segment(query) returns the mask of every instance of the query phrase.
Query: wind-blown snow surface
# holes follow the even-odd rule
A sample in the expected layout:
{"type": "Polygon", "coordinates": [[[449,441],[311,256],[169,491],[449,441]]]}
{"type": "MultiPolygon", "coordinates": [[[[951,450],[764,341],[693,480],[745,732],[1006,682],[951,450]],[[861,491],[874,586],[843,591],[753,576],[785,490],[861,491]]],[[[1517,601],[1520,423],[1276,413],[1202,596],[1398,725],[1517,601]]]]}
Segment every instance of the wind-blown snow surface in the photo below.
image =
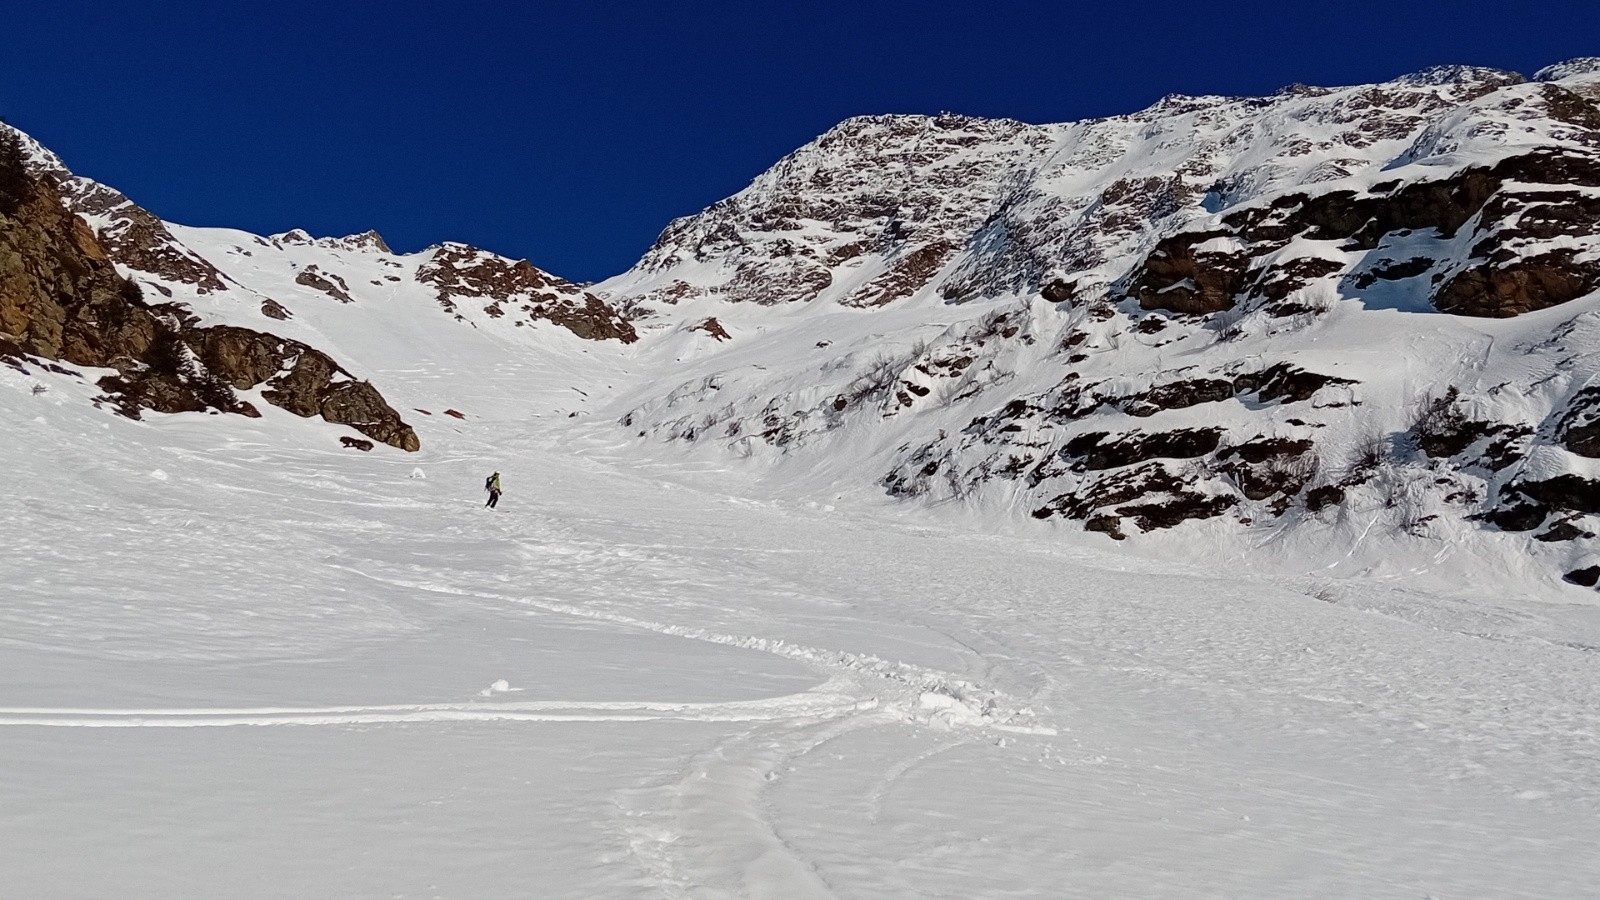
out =
{"type": "MultiPolygon", "coordinates": [[[[0,894],[23,897],[432,897],[1577,896],[1593,889],[1600,836],[1600,626],[1591,607],[1474,601],[1352,582],[1254,577],[1232,563],[1203,570],[1103,551],[1098,537],[968,521],[853,493],[818,500],[826,480],[776,487],[751,467],[619,440],[610,421],[567,414],[604,401],[604,378],[586,380],[587,399],[565,381],[582,350],[554,348],[516,363],[448,343],[416,371],[369,360],[402,403],[450,391],[467,419],[418,415],[422,453],[326,451],[326,428],[267,406],[260,421],[194,415],[125,420],[86,402],[93,388],[68,376],[0,369],[0,446],[14,485],[0,500],[0,660],[0,894]],[[499,511],[482,510],[480,484],[496,468],[508,487],[499,511]]],[[[613,364],[620,393],[631,362],[613,364]]]]}

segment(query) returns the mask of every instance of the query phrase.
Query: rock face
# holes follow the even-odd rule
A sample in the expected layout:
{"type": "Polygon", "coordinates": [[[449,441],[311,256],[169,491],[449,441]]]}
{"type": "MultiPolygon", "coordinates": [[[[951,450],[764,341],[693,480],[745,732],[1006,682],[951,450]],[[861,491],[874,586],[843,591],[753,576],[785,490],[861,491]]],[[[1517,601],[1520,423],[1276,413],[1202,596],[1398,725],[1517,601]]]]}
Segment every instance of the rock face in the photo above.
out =
{"type": "Polygon", "coordinates": [[[1008,190],[1031,173],[1058,140],[1055,128],[943,114],[937,117],[869,116],[848,120],[777,164],[744,191],[695,216],[676,220],[666,229],[629,276],[606,285],[627,308],[644,313],[694,297],[713,297],[736,303],[775,305],[812,302],[833,290],[841,303],[865,309],[907,299],[931,284],[960,247],[997,211],[1008,190]],[[678,277],[681,271],[704,272],[709,263],[713,274],[678,277]]]}
{"type": "Polygon", "coordinates": [[[419,449],[417,437],[369,384],[356,381],[324,355],[297,343],[246,329],[200,326],[191,311],[177,303],[150,305],[137,285],[119,275],[106,248],[82,219],[68,211],[53,178],[30,173],[15,135],[0,132],[0,181],[7,186],[0,201],[0,349],[18,361],[34,358],[116,370],[98,383],[122,412],[136,419],[144,409],[167,413],[213,410],[255,416],[260,413],[233,392],[266,382],[265,400],[303,416],[318,415],[405,450],[419,449]]]}
{"type": "Polygon", "coordinates": [[[545,320],[565,328],[581,338],[592,340],[616,340],[626,344],[638,339],[632,326],[604,302],[567,281],[540,270],[525,260],[511,260],[467,245],[451,243],[436,248],[416,273],[417,281],[437,288],[439,302],[447,311],[460,317],[456,305],[470,301],[482,303],[483,312],[493,318],[509,317],[530,321],[545,320]]]}

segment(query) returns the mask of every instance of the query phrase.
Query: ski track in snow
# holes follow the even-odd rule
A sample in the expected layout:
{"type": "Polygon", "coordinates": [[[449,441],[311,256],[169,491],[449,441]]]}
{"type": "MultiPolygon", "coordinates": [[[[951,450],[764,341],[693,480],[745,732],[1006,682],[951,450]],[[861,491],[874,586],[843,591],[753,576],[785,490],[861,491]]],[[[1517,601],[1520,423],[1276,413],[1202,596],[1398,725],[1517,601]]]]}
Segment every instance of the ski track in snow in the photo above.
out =
{"type": "Polygon", "coordinates": [[[134,709],[0,708],[0,725],[106,728],[396,724],[440,722],[634,722],[661,721],[730,722],[792,721],[829,718],[872,707],[841,694],[819,691],[751,702],[707,703],[661,703],[541,701],[499,703],[396,705],[364,707],[204,709],[134,709]]]}

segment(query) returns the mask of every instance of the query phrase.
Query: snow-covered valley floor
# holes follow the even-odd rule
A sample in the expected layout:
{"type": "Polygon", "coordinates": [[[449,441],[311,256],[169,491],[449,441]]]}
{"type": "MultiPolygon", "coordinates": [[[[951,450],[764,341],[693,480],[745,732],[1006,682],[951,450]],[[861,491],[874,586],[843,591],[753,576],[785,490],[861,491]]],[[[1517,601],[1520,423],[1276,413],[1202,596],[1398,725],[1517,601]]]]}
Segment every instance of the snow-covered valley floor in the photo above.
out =
{"type": "Polygon", "coordinates": [[[1594,608],[1516,597],[1468,600],[1393,584],[1266,577],[1233,560],[1210,567],[1136,559],[1097,537],[1025,524],[995,529],[863,494],[823,503],[714,458],[628,444],[598,421],[514,408],[422,423],[423,453],[326,451],[329,430],[269,408],[261,421],[189,415],[129,423],[83,403],[67,378],[34,397],[29,378],[3,370],[4,460],[13,485],[0,500],[0,895],[8,897],[1575,897],[1600,885],[1600,620],[1594,608]],[[508,489],[499,511],[482,510],[481,480],[498,468],[508,489]]]}

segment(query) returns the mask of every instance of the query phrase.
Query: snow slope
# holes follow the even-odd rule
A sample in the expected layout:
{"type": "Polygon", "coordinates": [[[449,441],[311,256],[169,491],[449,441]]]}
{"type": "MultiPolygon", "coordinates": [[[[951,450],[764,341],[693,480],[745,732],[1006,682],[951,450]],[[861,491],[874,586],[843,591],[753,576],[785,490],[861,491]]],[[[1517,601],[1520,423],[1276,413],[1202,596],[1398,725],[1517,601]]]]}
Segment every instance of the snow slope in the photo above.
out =
{"type": "MultiPolygon", "coordinates": [[[[1508,488],[1600,477],[1582,444],[1600,317],[1593,294],[1505,319],[1444,315],[1416,273],[1346,291],[1359,275],[1425,256],[1436,273],[1468,271],[1478,227],[1498,235],[1540,204],[1353,248],[1303,229],[1278,242],[1231,214],[1313,207],[1344,187],[1372,194],[1387,177],[1417,185],[1551,145],[1583,157],[1582,134],[1546,115],[1548,83],[1586,92],[1597,67],[1575,62],[1527,83],[1509,74],[1457,68],[1354,89],[1295,88],[1265,99],[1171,98],[1136,116],[1052,127],[943,117],[852,119],[704,215],[675,223],[638,268],[590,291],[461,244],[396,255],[372,235],[319,239],[167,224],[89,180],[60,175],[125,271],[209,323],[266,329],[333,354],[407,415],[423,449],[342,450],[328,426],[261,403],[261,418],[179,415],[130,420],[94,406],[96,373],[0,365],[0,456],[18,488],[0,495],[0,769],[0,867],[6,896],[1104,897],[1575,897],[1593,890],[1600,825],[1600,621],[1592,593],[1557,580],[1595,557],[1592,513],[1550,505],[1522,532],[1469,517],[1507,509],[1508,488]],[[1267,277],[1227,294],[1233,307],[1195,314],[1144,304],[1136,289],[1185,248],[1276,273],[1327,260],[1280,296],[1267,277]],[[1308,439],[1317,463],[1291,499],[1249,496],[1252,456],[1308,439]],[[1149,497],[1201,507],[1240,496],[1215,514],[1146,530],[1130,506],[1149,497]],[[1074,518],[1074,504],[1154,466],[1170,478],[1074,518]],[[498,511],[482,510],[479,484],[498,469],[508,489],[498,511]],[[1454,452],[1461,421],[1527,429],[1476,435],[1454,452]],[[1114,517],[1124,541],[1060,524],[1114,517]],[[1126,463],[1131,440],[1173,442],[1150,458],[1126,463]],[[613,309],[635,314],[640,340],[627,343],[613,309]],[[1340,501],[1312,510],[1314,488],[1341,487],[1340,501]]],[[[1531,251],[1590,252],[1589,237],[1503,241],[1531,251]]],[[[1209,303],[1202,283],[1152,293],[1209,303]]],[[[1554,190],[1511,178],[1501,197],[1554,190]]]]}
{"type": "Polygon", "coordinates": [[[5,459],[23,489],[1,497],[7,598],[0,606],[0,761],[15,777],[0,782],[0,869],[16,896],[576,896],[1578,896],[1594,882],[1600,777],[1592,762],[1600,711],[1600,626],[1592,607],[1476,601],[1362,580],[1274,578],[1128,558],[1090,536],[988,528],[858,492],[820,505],[817,482],[780,490],[750,469],[611,440],[558,393],[509,400],[494,386],[552,377],[479,357],[447,372],[389,374],[401,396],[425,396],[447,377],[472,418],[423,417],[421,453],[323,450],[315,424],[269,407],[258,421],[174,415],[135,422],[92,408],[71,376],[0,370],[5,459]],[[499,512],[481,510],[478,488],[487,469],[501,470],[508,490],[499,512]]]}

